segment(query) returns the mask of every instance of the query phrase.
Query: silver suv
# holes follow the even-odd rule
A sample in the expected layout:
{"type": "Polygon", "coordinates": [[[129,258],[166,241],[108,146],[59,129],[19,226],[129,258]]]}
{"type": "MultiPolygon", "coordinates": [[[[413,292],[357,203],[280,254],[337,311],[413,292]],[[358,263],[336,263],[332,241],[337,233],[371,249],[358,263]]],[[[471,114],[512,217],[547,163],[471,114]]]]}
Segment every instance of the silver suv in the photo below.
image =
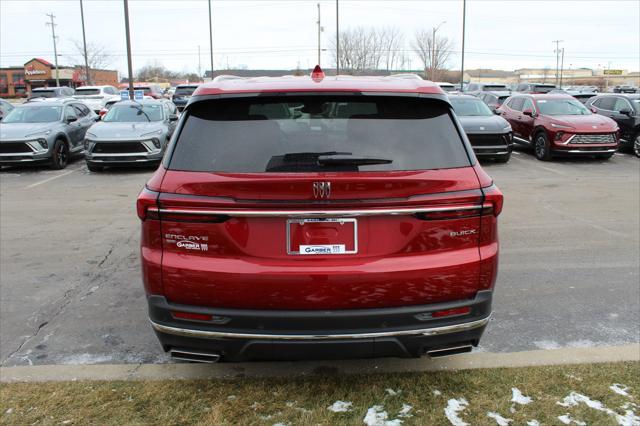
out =
{"type": "Polygon", "coordinates": [[[18,106],[9,113],[0,123],[0,166],[41,162],[50,164],[53,169],[62,169],[66,166],[71,156],[81,154],[84,148],[84,140],[86,131],[99,117],[83,103],[71,98],[61,99],[57,97],[36,102],[30,102],[18,106]]]}

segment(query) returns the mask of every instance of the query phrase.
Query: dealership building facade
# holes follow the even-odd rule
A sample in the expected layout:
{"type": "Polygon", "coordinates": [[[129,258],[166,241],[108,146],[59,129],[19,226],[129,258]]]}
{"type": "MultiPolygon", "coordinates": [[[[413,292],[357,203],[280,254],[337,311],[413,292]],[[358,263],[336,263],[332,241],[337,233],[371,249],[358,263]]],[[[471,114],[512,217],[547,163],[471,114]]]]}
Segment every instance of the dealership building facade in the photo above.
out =
{"type": "MultiPolygon", "coordinates": [[[[67,67],[60,66],[56,68],[52,63],[40,58],[34,58],[27,62],[21,67],[12,67],[0,68],[0,98],[25,97],[32,89],[40,87],[56,87],[56,73],[60,86],[76,87],[86,85],[85,69],[81,66],[67,67]]],[[[118,72],[114,70],[89,69],[91,85],[118,85],[118,72]]]]}

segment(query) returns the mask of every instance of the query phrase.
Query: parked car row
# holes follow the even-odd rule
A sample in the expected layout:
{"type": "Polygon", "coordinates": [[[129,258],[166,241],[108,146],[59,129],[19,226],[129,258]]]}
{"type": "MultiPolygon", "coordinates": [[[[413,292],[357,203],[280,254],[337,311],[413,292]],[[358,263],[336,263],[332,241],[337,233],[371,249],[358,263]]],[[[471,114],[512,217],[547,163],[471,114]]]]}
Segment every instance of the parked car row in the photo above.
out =
{"type": "Polygon", "coordinates": [[[12,108],[0,123],[0,166],[33,163],[49,163],[53,169],[65,168],[71,156],[79,156],[84,153],[88,168],[92,171],[99,171],[108,165],[137,164],[158,164],[174,129],[178,118],[176,106],[168,100],[114,101],[102,119],[82,101],[74,98],[49,98],[35,102],[28,102],[12,108]]]}

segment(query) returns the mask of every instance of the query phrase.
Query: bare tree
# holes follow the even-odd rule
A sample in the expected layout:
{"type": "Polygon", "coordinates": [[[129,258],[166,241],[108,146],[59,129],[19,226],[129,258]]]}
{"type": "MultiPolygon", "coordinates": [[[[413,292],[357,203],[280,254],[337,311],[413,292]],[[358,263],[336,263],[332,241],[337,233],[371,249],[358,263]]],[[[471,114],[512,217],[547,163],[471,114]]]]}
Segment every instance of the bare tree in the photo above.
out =
{"type": "MultiPolygon", "coordinates": [[[[104,69],[113,63],[113,55],[109,52],[105,46],[95,43],[87,43],[87,60],[90,70],[95,69],[104,69]]],[[[73,55],[73,60],[78,64],[85,64],[84,55],[84,48],[82,42],[76,40],[72,40],[76,54],[73,55]]],[[[89,85],[91,81],[91,78],[84,75],[86,70],[82,67],[80,74],[81,78],[89,85]]]]}
{"type": "MultiPolygon", "coordinates": [[[[360,27],[356,27],[340,32],[340,59],[341,69],[345,72],[357,74],[366,70],[373,70],[382,68],[383,66],[389,70],[397,59],[398,47],[401,42],[401,36],[399,30],[391,28],[380,29],[360,27]]],[[[336,47],[334,42],[332,47],[334,62],[336,59],[336,47]]]]}
{"type": "Polygon", "coordinates": [[[453,44],[451,40],[444,36],[437,36],[434,29],[430,30],[420,30],[415,33],[412,45],[414,51],[421,61],[423,65],[425,73],[425,78],[429,78],[433,81],[437,80],[439,71],[446,69],[449,60],[452,54],[452,48],[453,44]]]}

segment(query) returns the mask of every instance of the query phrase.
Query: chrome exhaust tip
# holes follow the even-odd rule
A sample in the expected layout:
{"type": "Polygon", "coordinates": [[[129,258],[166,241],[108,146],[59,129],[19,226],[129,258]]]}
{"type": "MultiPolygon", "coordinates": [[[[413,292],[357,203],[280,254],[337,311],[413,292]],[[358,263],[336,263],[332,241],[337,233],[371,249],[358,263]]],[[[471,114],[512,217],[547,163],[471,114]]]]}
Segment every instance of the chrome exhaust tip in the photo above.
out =
{"type": "Polygon", "coordinates": [[[434,358],[442,357],[460,354],[464,353],[468,353],[472,351],[472,345],[459,345],[461,346],[456,346],[429,350],[426,352],[429,357],[434,358]]]}
{"type": "Polygon", "coordinates": [[[219,354],[202,352],[196,352],[189,350],[175,349],[171,349],[169,353],[172,359],[186,361],[204,363],[215,363],[219,361],[221,357],[219,354]]]}

